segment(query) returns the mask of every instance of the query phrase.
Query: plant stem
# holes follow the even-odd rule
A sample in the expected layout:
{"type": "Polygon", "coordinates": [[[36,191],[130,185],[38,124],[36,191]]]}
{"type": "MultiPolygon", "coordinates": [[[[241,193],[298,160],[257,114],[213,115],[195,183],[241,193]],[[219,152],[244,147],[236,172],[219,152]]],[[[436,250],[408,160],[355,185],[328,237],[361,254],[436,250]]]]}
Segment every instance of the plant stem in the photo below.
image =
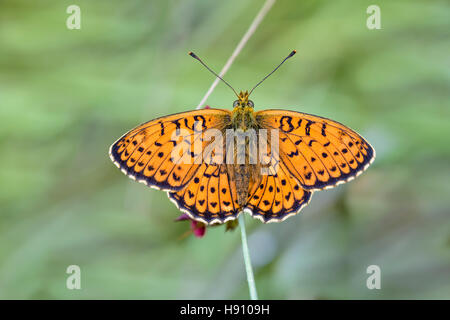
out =
{"type": "Polygon", "coordinates": [[[243,254],[246,271],[249,290],[251,300],[258,300],[258,297],[255,283],[253,271],[248,247],[244,217],[244,211],[239,216],[239,223],[241,231],[242,247],[243,254]]]}
{"type": "MultiPolygon", "coordinates": [[[[230,57],[220,72],[219,74],[222,78],[231,66],[236,58],[247,43],[251,37],[257,29],[264,18],[270,10],[276,0],[266,0],[262,7],[252,22],[250,26],[240,41],[230,57]]],[[[217,85],[221,79],[216,78],[207,92],[198,105],[196,109],[200,109],[204,107],[206,101],[217,85]]]]}

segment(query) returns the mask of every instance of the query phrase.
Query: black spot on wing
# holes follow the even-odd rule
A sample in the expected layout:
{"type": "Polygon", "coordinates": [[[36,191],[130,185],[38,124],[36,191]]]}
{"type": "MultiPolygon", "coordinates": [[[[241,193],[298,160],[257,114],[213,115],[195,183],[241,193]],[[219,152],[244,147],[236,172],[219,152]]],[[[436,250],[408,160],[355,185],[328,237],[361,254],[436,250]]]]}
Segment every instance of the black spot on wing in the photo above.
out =
{"type": "Polygon", "coordinates": [[[280,127],[279,127],[282,131],[287,132],[291,132],[295,129],[293,125],[292,124],[292,117],[288,116],[283,116],[280,120],[280,127]]]}
{"type": "Polygon", "coordinates": [[[287,154],[290,158],[295,157],[293,156],[298,156],[299,154],[298,150],[294,151],[296,152],[291,152],[287,154]]]}
{"type": "Polygon", "coordinates": [[[321,131],[321,135],[325,137],[326,135],[325,128],[326,130],[326,125],[324,122],[322,125],[321,131]]]}
{"type": "Polygon", "coordinates": [[[305,128],[305,133],[308,137],[310,134],[310,127],[314,122],[315,121],[308,120],[306,125],[305,128]]]}

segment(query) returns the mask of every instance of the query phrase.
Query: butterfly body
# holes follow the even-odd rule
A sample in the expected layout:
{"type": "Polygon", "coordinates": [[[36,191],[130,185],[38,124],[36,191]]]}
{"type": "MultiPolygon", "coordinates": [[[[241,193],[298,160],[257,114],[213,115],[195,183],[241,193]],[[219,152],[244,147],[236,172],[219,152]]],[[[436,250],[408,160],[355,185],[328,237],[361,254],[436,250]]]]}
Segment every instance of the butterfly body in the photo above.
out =
{"type": "MultiPolygon", "coordinates": [[[[259,170],[259,165],[250,163],[249,148],[247,141],[245,148],[245,163],[239,163],[235,158],[234,164],[228,165],[228,170],[230,174],[231,181],[235,182],[237,195],[237,201],[240,208],[244,207],[247,201],[249,192],[251,191],[251,186],[260,181],[259,170]]],[[[238,96],[238,100],[233,103],[234,109],[233,107],[231,118],[231,125],[225,129],[241,130],[244,133],[251,129],[256,131],[259,127],[256,120],[252,101],[248,99],[248,91],[241,91],[238,96]]],[[[238,155],[237,147],[236,145],[232,151],[234,155],[238,155]]]]}

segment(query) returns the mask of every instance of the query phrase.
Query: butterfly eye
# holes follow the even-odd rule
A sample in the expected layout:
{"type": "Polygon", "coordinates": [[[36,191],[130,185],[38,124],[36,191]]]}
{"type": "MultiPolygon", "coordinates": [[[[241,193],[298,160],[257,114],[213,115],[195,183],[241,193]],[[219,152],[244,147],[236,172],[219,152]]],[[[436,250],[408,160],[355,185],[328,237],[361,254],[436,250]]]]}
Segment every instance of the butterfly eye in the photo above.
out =
{"type": "Polygon", "coordinates": [[[235,107],[239,106],[239,101],[237,100],[236,99],[233,103],[233,107],[235,107]]]}
{"type": "Polygon", "coordinates": [[[249,107],[254,108],[254,104],[253,101],[249,100],[248,102],[248,106],[251,106],[249,107]]]}

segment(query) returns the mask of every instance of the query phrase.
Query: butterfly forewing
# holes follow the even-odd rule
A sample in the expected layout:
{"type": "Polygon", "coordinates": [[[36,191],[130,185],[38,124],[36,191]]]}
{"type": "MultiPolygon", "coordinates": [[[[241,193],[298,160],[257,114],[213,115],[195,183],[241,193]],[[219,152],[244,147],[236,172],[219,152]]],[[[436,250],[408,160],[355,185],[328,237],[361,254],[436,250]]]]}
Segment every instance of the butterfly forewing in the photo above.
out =
{"type": "Polygon", "coordinates": [[[319,190],[332,187],[350,180],[364,171],[373,160],[375,155],[374,150],[367,141],[354,131],[338,122],[328,119],[308,114],[283,110],[264,110],[256,113],[256,119],[262,128],[279,129],[279,147],[280,159],[289,171],[300,183],[303,188],[309,190],[319,190]]]}
{"type": "Polygon", "coordinates": [[[195,141],[200,141],[202,151],[211,141],[202,141],[202,132],[210,128],[223,129],[230,121],[230,110],[209,109],[207,110],[199,110],[181,113],[156,119],[141,125],[128,132],[114,143],[110,149],[110,156],[114,163],[126,174],[133,179],[153,187],[168,191],[178,191],[189,183],[198,170],[202,161],[202,154],[195,151],[195,141]],[[181,150],[178,158],[172,158],[173,149],[181,150]],[[182,153],[187,157],[181,157],[182,153]]]}

